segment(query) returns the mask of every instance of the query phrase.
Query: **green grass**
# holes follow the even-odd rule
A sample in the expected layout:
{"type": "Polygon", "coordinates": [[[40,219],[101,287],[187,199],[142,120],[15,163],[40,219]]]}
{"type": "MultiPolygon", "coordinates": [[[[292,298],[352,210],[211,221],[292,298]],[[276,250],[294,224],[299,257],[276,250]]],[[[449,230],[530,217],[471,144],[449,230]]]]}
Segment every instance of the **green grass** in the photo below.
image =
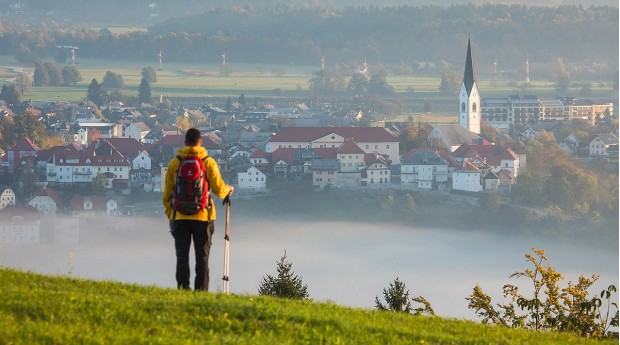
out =
{"type": "Polygon", "coordinates": [[[275,344],[592,344],[599,343],[612,344],[618,341],[596,341],[565,334],[531,332],[479,324],[469,321],[428,317],[346,308],[330,303],[320,303],[286,300],[254,296],[225,295],[218,293],[197,293],[108,282],[97,282],[61,277],[52,277],[0,268],[0,344],[275,344]]]}
{"type": "MultiPolygon", "coordinates": [[[[308,82],[317,66],[279,66],[260,64],[237,64],[230,62],[232,73],[228,77],[220,76],[220,64],[177,63],[164,61],[163,70],[159,70],[158,56],[153,56],[152,61],[131,61],[84,58],[77,55],[77,66],[84,79],[73,87],[54,87],[34,88],[23,96],[35,100],[62,100],[77,101],[85,98],[88,86],[93,78],[101,82],[105,73],[109,70],[122,76],[125,83],[124,93],[137,95],[137,88],[140,82],[142,67],[151,66],[157,70],[158,82],[151,85],[153,97],[160,95],[166,97],[222,97],[231,96],[238,97],[242,92],[248,97],[273,97],[276,89],[282,90],[282,97],[296,98],[308,96],[308,82]],[[283,75],[276,75],[275,70],[283,71],[283,75]]],[[[413,95],[419,103],[415,108],[421,108],[425,101],[435,102],[433,112],[453,112],[454,107],[452,103],[456,104],[457,95],[446,95],[438,91],[440,81],[440,77],[404,76],[388,76],[388,83],[393,86],[396,92],[405,93],[410,86],[416,91],[413,95]]],[[[480,79],[479,83],[480,91],[485,97],[502,97],[518,93],[532,93],[542,97],[556,97],[552,81],[532,81],[529,90],[521,90],[507,85],[507,81],[499,81],[494,86],[491,80],[480,79]]],[[[602,88],[596,82],[592,82],[593,97],[612,97],[615,93],[608,85],[602,88]]],[[[34,65],[20,65],[10,56],[0,56],[0,66],[15,66],[24,68],[28,72],[33,73],[34,65]]],[[[4,80],[15,76],[18,72],[11,68],[0,67],[0,84],[4,80]]],[[[577,96],[579,88],[572,88],[565,94],[577,96]]]]}

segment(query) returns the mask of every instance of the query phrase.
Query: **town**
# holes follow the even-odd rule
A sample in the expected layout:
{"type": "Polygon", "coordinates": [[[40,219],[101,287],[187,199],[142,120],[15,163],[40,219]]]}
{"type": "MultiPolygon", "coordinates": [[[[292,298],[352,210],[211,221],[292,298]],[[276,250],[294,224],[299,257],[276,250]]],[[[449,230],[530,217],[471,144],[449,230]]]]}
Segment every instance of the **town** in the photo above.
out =
{"type": "MultiPolygon", "coordinates": [[[[239,198],[269,195],[281,180],[310,185],[315,192],[333,189],[347,190],[381,188],[421,191],[509,194],[527,165],[526,144],[535,138],[552,136],[558,148],[574,159],[601,162],[613,172],[618,168],[618,126],[612,102],[568,97],[542,99],[534,95],[519,95],[502,98],[484,98],[478,90],[470,41],[468,42],[462,83],[453,123],[437,124],[385,121],[382,126],[369,126],[359,123],[364,111],[335,112],[327,105],[312,109],[303,103],[283,108],[270,105],[248,107],[242,95],[236,102],[172,107],[162,99],[130,108],[117,100],[98,107],[93,102],[39,101],[26,100],[15,105],[2,100],[0,112],[6,122],[20,122],[24,135],[14,145],[4,148],[1,207],[6,216],[0,225],[0,242],[36,242],[41,241],[39,217],[59,217],[56,227],[64,240],[75,241],[78,236],[67,229],[77,229],[78,219],[99,216],[124,217],[143,213],[146,207],[156,213],[161,206],[158,200],[168,163],[183,145],[183,132],[191,126],[203,131],[203,145],[216,160],[225,180],[235,185],[239,198]],[[405,138],[416,127],[423,137],[416,139],[422,142],[408,150],[405,138]],[[45,149],[37,145],[44,136],[51,138],[45,149]],[[163,130],[162,121],[171,127],[175,130],[163,130]],[[150,204],[137,207],[137,203],[150,200],[150,204]],[[44,134],[35,126],[44,126],[44,134]]],[[[11,95],[10,87],[4,87],[1,96],[11,95]]],[[[367,69],[359,69],[355,73],[367,73],[367,69]]]]}

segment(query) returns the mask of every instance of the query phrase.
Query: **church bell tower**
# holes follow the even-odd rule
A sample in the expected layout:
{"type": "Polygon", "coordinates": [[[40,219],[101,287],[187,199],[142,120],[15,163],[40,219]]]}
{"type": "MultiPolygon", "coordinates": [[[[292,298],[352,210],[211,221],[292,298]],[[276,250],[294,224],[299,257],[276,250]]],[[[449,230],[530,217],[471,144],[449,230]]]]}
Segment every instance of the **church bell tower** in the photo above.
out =
{"type": "Polygon", "coordinates": [[[471,40],[469,37],[463,81],[459,95],[460,112],[459,113],[459,124],[463,127],[476,134],[480,134],[481,129],[481,120],[480,97],[475,79],[471,49],[471,40]]]}

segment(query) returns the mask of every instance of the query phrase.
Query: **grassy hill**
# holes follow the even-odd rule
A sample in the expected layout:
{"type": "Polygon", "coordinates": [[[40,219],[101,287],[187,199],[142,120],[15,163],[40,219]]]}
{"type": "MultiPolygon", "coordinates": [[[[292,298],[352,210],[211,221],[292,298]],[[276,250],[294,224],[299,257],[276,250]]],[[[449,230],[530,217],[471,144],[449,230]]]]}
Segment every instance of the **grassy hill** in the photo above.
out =
{"type": "Polygon", "coordinates": [[[618,343],[612,340],[599,342],[566,334],[540,333],[483,325],[468,321],[409,315],[341,307],[330,303],[318,303],[277,299],[253,296],[225,295],[217,293],[197,293],[108,282],[97,282],[61,277],[52,277],[0,268],[0,344],[281,344],[565,344],[618,343]]]}

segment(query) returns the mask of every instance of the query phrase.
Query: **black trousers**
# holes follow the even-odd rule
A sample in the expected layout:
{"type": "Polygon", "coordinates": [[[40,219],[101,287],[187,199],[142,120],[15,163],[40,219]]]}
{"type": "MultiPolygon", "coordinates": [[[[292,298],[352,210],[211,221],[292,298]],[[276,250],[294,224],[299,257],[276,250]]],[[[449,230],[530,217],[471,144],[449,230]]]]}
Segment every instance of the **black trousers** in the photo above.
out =
{"type": "Polygon", "coordinates": [[[212,238],[214,230],[214,226],[213,222],[200,221],[196,220],[177,220],[174,225],[175,229],[173,233],[175,244],[177,262],[176,267],[176,275],[177,285],[179,289],[190,289],[190,278],[189,255],[192,239],[194,243],[195,261],[195,271],[194,290],[208,290],[209,280],[209,271],[208,262],[209,254],[212,243],[212,238]]]}

